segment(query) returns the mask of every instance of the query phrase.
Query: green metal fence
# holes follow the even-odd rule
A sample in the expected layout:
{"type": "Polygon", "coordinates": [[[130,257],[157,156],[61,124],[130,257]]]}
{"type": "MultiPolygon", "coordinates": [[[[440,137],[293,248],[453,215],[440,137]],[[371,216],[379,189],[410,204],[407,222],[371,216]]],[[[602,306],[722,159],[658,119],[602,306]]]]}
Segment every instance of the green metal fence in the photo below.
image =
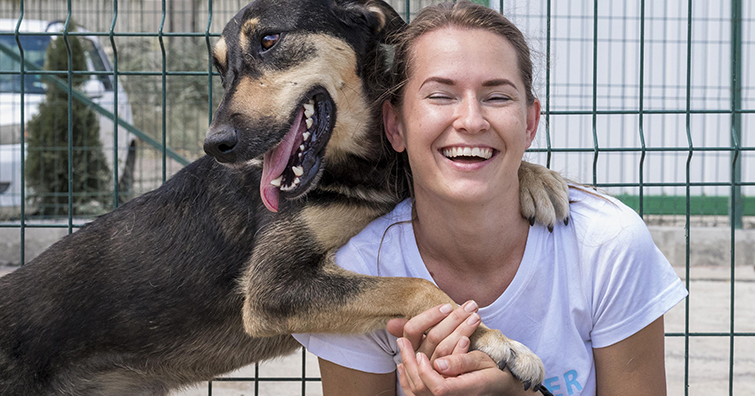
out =
{"type": "MultiPolygon", "coordinates": [[[[755,84],[753,73],[755,8],[749,1],[672,0],[660,2],[640,0],[477,0],[503,12],[523,29],[535,51],[537,93],[543,104],[543,121],[529,159],[563,172],[567,177],[605,189],[638,211],[649,224],[666,225],[683,230],[685,242],[680,272],[690,290],[681,327],[667,328],[667,343],[683,342],[680,373],[669,378],[670,394],[700,394],[695,377],[708,368],[696,366],[694,355],[711,343],[725,342],[725,385],[718,394],[746,394],[738,379],[755,373],[754,326],[737,319],[750,307],[734,306],[741,266],[752,262],[737,261],[737,238],[755,226],[754,142],[755,84]],[[691,242],[698,226],[713,226],[728,235],[727,277],[717,285],[717,291],[728,295],[728,320],[715,328],[695,328],[694,250],[691,242]]],[[[11,252],[0,252],[0,262],[21,263],[31,260],[36,239],[53,232],[71,233],[95,214],[112,209],[125,199],[155,188],[190,161],[202,155],[201,143],[222,92],[218,76],[213,73],[208,53],[226,22],[247,2],[236,0],[0,0],[0,92],[14,79],[20,83],[0,98],[0,233],[11,241],[11,252]],[[109,203],[78,216],[72,186],[56,194],[69,197],[65,215],[41,215],[28,195],[36,193],[25,187],[26,124],[41,84],[59,86],[73,93],[69,98],[67,153],[69,165],[76,150],[89,150],[72,146],[71,103],[81,101],[99,114],[101,125],[114,125],[102,145],[110,159],[112,178],[102,191],[113,196],[109,203]],[[24,41],[39,36],[95,38],[110,64],[84,72],[46,70],[24,41]],[[75,90],[71,80],[80,74],[104,82],[109,103],[87,90],[75,90]],[[63,29],[45,33],[46,22],[61,21],[63,29]],[[132,179],[124,179],[129,155],[133,155],[132,179]],[[69,30],[72,20],[89,32],[69,30]],[[135,141],[135,151],[123,146],[135,141]]],[[[302,394],[317,394],[319,386],[312,360],[302,354],[299,373],[291,377],[265,375],[265,366],[207,384],[206,394],[219,393],[219,382],[249,382],[248,393],[265,394],[266,383],[291,383],[302,394]]],[[[422,7],[439,1],[391,0],[393,7],[409,21],[422,7]]],[[[75,171],[64,169],[70,182],[75,171]]]]}

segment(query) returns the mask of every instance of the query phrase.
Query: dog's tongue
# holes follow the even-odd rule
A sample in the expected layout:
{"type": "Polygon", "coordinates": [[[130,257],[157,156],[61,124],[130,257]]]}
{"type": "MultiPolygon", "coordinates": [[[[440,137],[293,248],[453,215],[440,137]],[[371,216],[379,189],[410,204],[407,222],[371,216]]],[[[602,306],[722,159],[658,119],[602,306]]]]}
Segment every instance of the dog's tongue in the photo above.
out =
{"type": "Polygon", "coordinates": [[[290,157],[294,151],[298,140],[302,133],[301,128],[305,128],[303,121],[303,109],[301,109],[298,114],[291,128],[280,143],[274,148],[264,154],[261,180],[260,185],[260,192],[263,203],[267,209],[276,213],[278,209],[280,188],[272,185],[271,181],[279,177],[285,169],[290,157]]]}

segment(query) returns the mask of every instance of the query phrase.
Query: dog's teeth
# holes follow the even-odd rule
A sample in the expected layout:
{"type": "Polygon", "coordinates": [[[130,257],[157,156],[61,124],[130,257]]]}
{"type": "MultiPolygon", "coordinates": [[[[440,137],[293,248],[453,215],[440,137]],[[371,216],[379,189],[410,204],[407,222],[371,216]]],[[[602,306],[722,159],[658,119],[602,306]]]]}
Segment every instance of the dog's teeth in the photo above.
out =
{"type": "Polygon", "coordinates": [[[303,176],[303,171],[304,171],[302,166],[294,166],[291,168],[296,177],[303,176]]]}
{"type": "Polygon", "coordinates": [[[314,106],[315,102],[314,103],[314,99],[310,98],[307,103],[308,104],[314,106]]]}
{"type": "Polygon", "coordinates": [[[308,118],[305,120],[307,127],[307,129],[311,128],[313,124],[313,120],[312,118],[308,118]]]}
{"type": "Polygon", "coordinates": [[[274,186],[279,187],[281,186],[282,179],[282,175],[277,178],[271,181],[270,184],[274,186]]]}
{"type": "Polygon", "coordinates": [[[305,149],[305,147],[302,143],[299,147],[300,152],[301,151],[304,151],[305,149]]]}
{"type": "Polygon", "coordinates": [[[293,186],[296,186],[300,184],[300,179],[301,178],[297,177],[294,179],[293,186]]]}
{"type": "Polygon", "coordinates": [[[299,152],[298,154],[298,158],[301,158],[303,153],[299,152]]]}
{"type": "Polygon", "coordinates": [[[310,137],[310,133],[309,132],[305,132],[302,134],[304,142],[308,141],[309,137],[310,137]]]}
{"type": "Polygon", "coordinates": [[[303,105],[304,109],[304,114],[306,118],[311,118],[315,111],[314,109],[314,105],[309,103],[306,103],[303,105]]]}

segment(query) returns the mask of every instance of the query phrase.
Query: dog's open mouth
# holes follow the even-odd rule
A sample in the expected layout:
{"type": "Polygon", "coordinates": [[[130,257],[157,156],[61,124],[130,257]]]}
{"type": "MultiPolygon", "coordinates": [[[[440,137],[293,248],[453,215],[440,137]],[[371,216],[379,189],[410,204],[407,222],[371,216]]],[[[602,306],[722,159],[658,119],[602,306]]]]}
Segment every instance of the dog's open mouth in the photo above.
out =
{"type": "Polygon", "coordinates": [[[329,94],[321,87],[310,92],[299,106],[297,114],[289,131],[278,145],[264,154],[260,191],[263,203],[270,211],[277,212],[280,192],[288,198],[296,198],[308,192],[319,173],[323,151],[332,131],[335,117],[333,112],[335,105],[329,94]]]}

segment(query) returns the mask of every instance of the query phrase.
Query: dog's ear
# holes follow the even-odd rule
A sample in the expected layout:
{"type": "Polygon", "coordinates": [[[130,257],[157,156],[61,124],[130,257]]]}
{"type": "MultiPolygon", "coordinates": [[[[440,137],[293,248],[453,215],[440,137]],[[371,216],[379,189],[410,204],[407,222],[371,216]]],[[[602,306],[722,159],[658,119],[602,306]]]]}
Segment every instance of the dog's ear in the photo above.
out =
{"type": "Polygon", "coordinates": [[[406,22],[401,17],[389,4],[381,0],[371,0],[366,3],[367,9],[379,20],[379,24],[376,30],[376,32],[379,36],[381,43],[388,44],[395,44],[394,40],[398,34],[402,32],[407,26],[406,22]]]}
{"type": "Polygon", "coordinates": [[[367,27],[371,34],[375,35],[380,43],[389,44],[394,44],[393,41],[396,35],[402,31],[407,25],[395,10],[388,4],[381,0],[368,0],[366,1],[337,1],[336,13],[343,22],[350,26],[359,27],[367,27]]]}

